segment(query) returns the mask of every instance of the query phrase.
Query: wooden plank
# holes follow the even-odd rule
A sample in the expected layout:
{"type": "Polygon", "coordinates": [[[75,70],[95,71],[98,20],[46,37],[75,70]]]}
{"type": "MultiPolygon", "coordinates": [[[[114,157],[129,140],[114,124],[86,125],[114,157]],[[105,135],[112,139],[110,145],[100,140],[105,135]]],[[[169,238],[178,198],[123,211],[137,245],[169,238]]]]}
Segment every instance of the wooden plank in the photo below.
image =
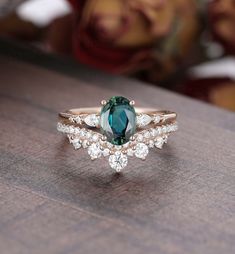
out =
{"type": "Polygon", "coordinates": [[[148,253],[180,254],[189,253],[234,253],[235,249],[235,185],[235,158],[234,154],[235,140],[235,119],[234,114],[151,86],[121,78],[102,75],[85,68],[73,77],[26,63],[3,57],[0,60],[1,73],[0,78],[0,231],[0,249],[2,254],[27,253],[148,253]],[[145,163],[133,158],[121,176],[113,174],[105,160],[90,161],[85,151],[74,151],[64,138],[55,131],[57,112],[69,108],[84,106],[95,106],[101,99],[120,94],[136,100],[138,105],[147,106],[158,106],[172,110],[176,110],[179,114],[180,131],[171,137],[163,151],[152,151],[145,163]]]}

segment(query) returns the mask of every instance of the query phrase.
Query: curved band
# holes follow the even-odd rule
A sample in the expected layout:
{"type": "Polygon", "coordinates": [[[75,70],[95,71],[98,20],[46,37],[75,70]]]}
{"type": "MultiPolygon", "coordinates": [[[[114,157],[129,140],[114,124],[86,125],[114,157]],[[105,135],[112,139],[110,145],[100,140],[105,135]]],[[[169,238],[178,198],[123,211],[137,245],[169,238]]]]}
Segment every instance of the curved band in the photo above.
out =
{"type": "Polygon", "coordinates": [[[110,166],[119,173],[122,168],[127,167],[128,157],[134,157],[144,160],[148,154],[150,148],[156,148],[161,149],[168,139],[169,135],[173,132],[177,131],[178,127],[176,119],[177,114],[173,112],[165,110],[161,110],[150,108],[141,108],[135,107],[136,117],[136,129],[134,134],[128,138],[127,142],[119,145],[110,142],[107,135],[103,134],[101,124],[100,125],[102,116],[100,117],[101,107],[93,107],[91,108],[82,108],[72,109],[59,113],[59,121],[57,125],[57,130],[62,133],[67,135],[69,142],[73,145],[75,149],[86,148],[92,160],[102,157],[108,157],[110,166]]]}

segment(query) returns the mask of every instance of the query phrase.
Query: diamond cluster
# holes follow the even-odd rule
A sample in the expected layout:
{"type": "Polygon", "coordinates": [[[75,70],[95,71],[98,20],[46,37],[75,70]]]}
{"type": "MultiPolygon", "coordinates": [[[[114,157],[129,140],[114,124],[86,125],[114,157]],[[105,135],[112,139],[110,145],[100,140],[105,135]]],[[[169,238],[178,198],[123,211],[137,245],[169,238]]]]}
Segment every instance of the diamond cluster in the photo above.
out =
{"type": "Polygon", "coordinates": [[[85,115],[73,116],[68,119],[73,123],[77,124],[81,124],[85,123],[87,125],[91,127],[99,127],[100,121],[100,116],[96,114],[89,114],[87,115],[87,114],[85,115]]]}
{"type": "Polygon", "coordinates": [[[143,160],[145,159],[149,152],[149,148],[155,147],[161,149],[166,142],[170,133],[176,131],[178,127],[177,123],[169,124],[160,126],[156,126],[147,130],[143,130],[136,133],[132,136],[131,140],[123,145],[114,145],[107,141],[105,136],[92,130],[81,128],[77,126],[73,126],[64,124],[59,122],[57,126],[57,130],[67,135],[71,144],[75,147],[73,148],[78,149],[82,147],[88,149],[88,153],[93,161],[94,160],[101,157],[105,157],[109,156],[109,163],[111,167],[118,172],[123,169],[127,165],[128,161],[128,156],[132,157],[133,156],[143,160]]]}

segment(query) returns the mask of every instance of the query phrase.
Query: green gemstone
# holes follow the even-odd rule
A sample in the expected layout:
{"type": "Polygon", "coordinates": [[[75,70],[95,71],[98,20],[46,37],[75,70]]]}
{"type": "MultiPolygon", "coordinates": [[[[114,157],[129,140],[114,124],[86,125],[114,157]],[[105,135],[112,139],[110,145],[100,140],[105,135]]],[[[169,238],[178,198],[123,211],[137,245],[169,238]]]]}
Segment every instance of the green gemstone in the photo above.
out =
{"type": "Polygon", "coordinates": [[[136,127],[136,114],[134,108],[130,105],[130,101],[124,97],[118,96],[114,96],[108,101],[106,105],[102,108],[100,116],[100,122],[102,134],[107,137],[107,141],[115,145],[122,145],[128,142],[131,136],[135,133],[136,127]]]}

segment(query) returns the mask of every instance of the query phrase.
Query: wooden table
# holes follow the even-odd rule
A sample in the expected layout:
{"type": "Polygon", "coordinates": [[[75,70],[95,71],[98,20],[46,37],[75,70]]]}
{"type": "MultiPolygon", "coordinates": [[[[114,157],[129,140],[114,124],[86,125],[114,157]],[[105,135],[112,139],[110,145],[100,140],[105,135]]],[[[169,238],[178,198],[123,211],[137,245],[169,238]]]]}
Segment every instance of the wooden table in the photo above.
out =
{"type": "Polygon", "coordinates": [[[235,114],[211,106],[158,88],[135,81],[103,74],[84,67],[77,68],[76,64],[69,65],[68,61],[62,62],[51,61],[45,57],[33,64],[33,57],[26,62],[1,55],[0,64],[0,254],[7,254],[76,254],[90,253],[101,254],[139,253],[166,254],[231,254],[235,252],[235,114]],[[179,112],[180,131],[172,136],[163,150],[153,150],[145,163],[131,158],[129,165],[121,175],[115,175],[103,159],[91,162],[85,151],[75,151],[56,130],[57,112],[67,108],[97,105],[101,99],[120,94],[136,100],[138,106],[158,106],[179,112]],[[50,70],[47,68],[50,61],[50,70]]]}

